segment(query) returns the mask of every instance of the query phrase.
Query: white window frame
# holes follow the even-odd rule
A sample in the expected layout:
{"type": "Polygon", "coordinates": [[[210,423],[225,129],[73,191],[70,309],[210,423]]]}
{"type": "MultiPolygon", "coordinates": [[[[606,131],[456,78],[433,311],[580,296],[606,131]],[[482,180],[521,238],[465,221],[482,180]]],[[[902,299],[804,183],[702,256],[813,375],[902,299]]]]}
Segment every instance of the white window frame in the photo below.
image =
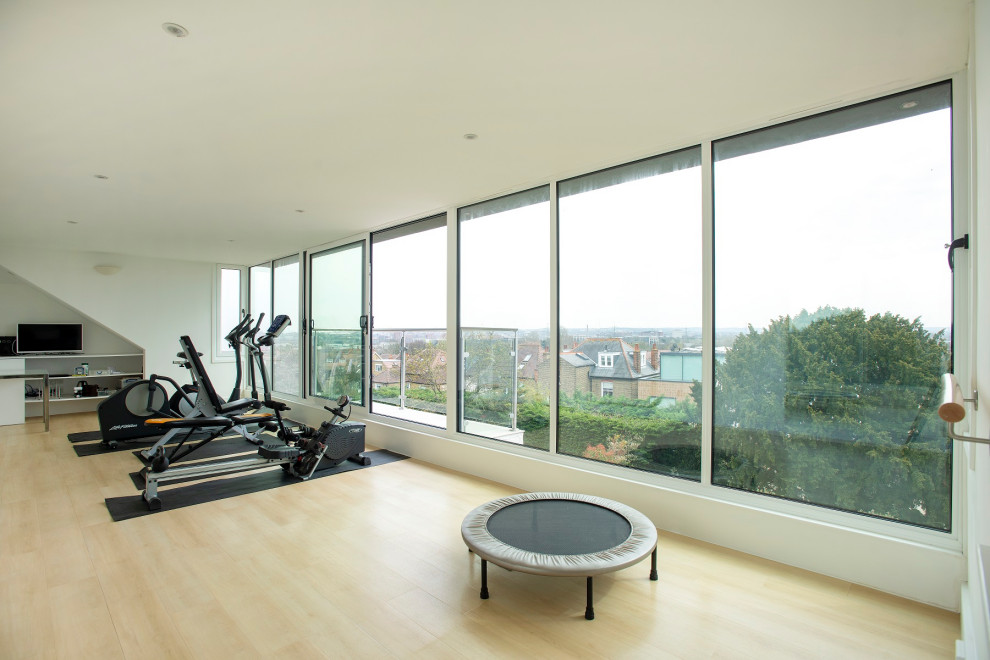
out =
{"type": "Polygon", "coordinates": [[[610,368],[614,367],[614,360],[616,353],[605,353],[603,352],[598,355],[598,367],[610,368]]]}
{"type": "Polygon", "coordinates": [[[231,328],[224,328],[222,319],[223,301],[222,274],[226,269],[239,272],[238,303],[238,320],[243,316],[247,306],[248,269],[244,266],[218,263],[215,268],[213,288],[211,359],[215,363],[229,363],[234,361],[235,353],[222,339],[231,328]]]}
{"type": "Polygon", "coordinates": [[[603,397],[607,396],[614,397],[614,383],[611,381],[603,381],[601,384],[601,391],[600,396],[603,397]]]}

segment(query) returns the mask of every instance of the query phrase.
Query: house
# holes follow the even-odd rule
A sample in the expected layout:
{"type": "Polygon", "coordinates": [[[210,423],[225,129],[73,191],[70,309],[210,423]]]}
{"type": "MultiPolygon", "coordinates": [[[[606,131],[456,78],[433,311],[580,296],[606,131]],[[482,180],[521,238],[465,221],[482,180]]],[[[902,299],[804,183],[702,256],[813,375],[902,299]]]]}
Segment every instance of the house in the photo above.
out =
{"type": "MultiPolygon", "coordinates": [[[[674,352],[660,350],[655,342],[648,350],[643,351],[638,343],[631,345],[622,338],[589,338],[561,351],[559,361],[561,392],[571,395],[575,393],[590,393],[596,396],[613,396],[632,399],[680,401],[690,397],[692,384],[702,379],[701,353],[684,351],[674,352]]],[[[544,382],[549,379],[550,361],[544,361],[544,382]]]]}
{"type": "MultiPolygon", "coordinates": [[[[954,249],[955,288],[941,306],[954,309],[954,369],[968,400],[990,380],[990,0],[833,0],[826,3],[730,2],[412,3],[404,2],[334,3],[82,3],[54,0],[1,7],[0,214],[0,335],[11,335],[18,320],[84,319],[140,348],[146,371],[185,380],[174,360],[178,336],[194,336],[219,391],[231,391],[236,371],[222,344],[221,307],[290,314],[294,325],[293,369],[277,361],[272,368],[294,416],[316,424],[325,419],[324,400],[312,397],[313,363],[307,344],[311,318],[323,315],[325,328],[412,327],[459,330],[458,208],[545,188],[557,219],[557,189],[565,181],[686,149],[699,152],[699,252],[678,277],[624,281],[614,275],[616,263],[660,263],[685,248],[666,234],[616,231],[621,217],[605,213],[595,229],[530,260],[499,252],[485,282],[494,292],[507,272],[545,275],[548,287],[532,289],[558,332],[559,253],[579,254],[569,265],[606,285],[579,303],[594,312],[619,288],[637,292],[636,306],[661,305],[688,279],[700,281],[706,343],[714,344],[716,237],[727,219],[712,208],[720,199],[712,143],[785,125],[946,82],[951,83],[951,211],[931,216],[943,229],[932,249],[944,289],[952,285],[942,245],[968,235],[968,247],[954,249]],[[374,255],[393,259],[379,232],[402,235],[411,221],[436,217],[448,231],[440,258],[414,247],[402,279],[385,292],[365,266],[374,255]],[[367,319],[388,295],[413,304],[409,319],[367,319]],[[312,272],[315,255],[341,256],[341,269],[312,272]]],[[[219,525],[193,508],[112,527],[91,502],[119,494],[125,464],[68,473],[64,445],[39,432],[35,415],[26,423],[0,429],[0,443],[18,448],[3,465],[2,617],[9,627],[0,644],[39,645],[11,656],[87,655],[98,657],[319,654],[339,635],[341,653],[464,655],[491,652],[483,637],[453,649],[430,635],[440,631],[391,615],[428,612],[443,625],[476,605],[444,589],[463,576],[438,565],[443,543],[409,543],[409,574],[384,573],[387,599],[361,600],[357,582],[335,591],[348,555],[361,575],[406,530],[428,529],[389,510],[389,499],[413,499],[389,487],[330,502],[285,497],[313,515],[288,522],[279,506],[232,504],[219,525]],[[312,570],[298,607],[261,618],[265,597],[299,578],[287,561],[289,548],[312,570]],[[271,631],[290,619],[310,621],[314,610],[331,619],[364,611],[371,626],[316,624],[289,647],[271,631]],[[291,529],[323,519],[334,524],[322,541],[353,533],[331,556],[294,544],[291,529]],[[174,584],[157,583],[153,565],[169,561],[171,546],[183,548],[191,572],[174,584]],[[367,631],[403,630],[423,644],[412,649],[361,644],[367,631]],[[211,535],[238,537],[245,554],[212,552],[211,535]],[[189,638],[163,652],[150,645],[186,632],[189,638]],[[23,446],[24,433],[38,440],[39,454],[23,446]],[[108,634],[115,646],[87,646],[108,634]],[[239,597],[250,582],[258,600],[239,597]]],[[[700,482],[638,473],[530,447],[503,446],[459,432],[452,395],[441,425],[383,418],[358,405],[351,418],[367,423],[369,442],[441,468],[446,483],[452,470],[522,490],[583,489],[636,506],[663,528],[696,540],[698,556],[712,543],[810,572],[841,600],[871,589],[960,613],[965,658],[990,657],[986,564],[990,559],[990,465],[977,445],[954,442],[950,482],[954,528],[943,533],[712,484],[708,443],[700,482]]],[[[571,391],[645,393],[664,372],[644,343],[619,342],[594,354],[562,350],[537,380],[571,391]]],[[[634,644],[666,623],[648,618],[559,653],[650,654],[634,644]]],[[[756,243],[741,274],[764,273],[767,283],[745,289],[740,303],[755,309],[790,272],[773,272],[780,255],[756,243]]],[[[899,247],[911,230],[896,216],[877,237],[850,230],[846,244],[917,261],[899,247]]],[[[432,497],[425,487],[413,500],[425,512],[468,507],[484,485],[432,497]]],[[[761,616],[742,599],[728,624],[757,656],[766,637],[750,637],[761,616]]],[[[829,222],[807,232],[796,223],[785,230],[790,251],[819,255],[829,222]]],[[[791,200],[784,185],[764,199],[800,211],[842,203],[836,192],[791,200]]],[[[990,437],[990,406],[970,407],[958,434],[990,437]]],[[[914,618],[874,621],[892,637],[912,634],[914,618]]],[[[858,610],[832,604],[814,628],[829,628],[858,610]]],[[[685,645],[652,654],[692,652],[694,627],[666,630],[685,645]]],[[[57,423],[93,429],[91,417],[58,409],[57,423]]],[[[782,630],[783,653],[814,655],[782,630]]],[[[524,307],[527,292],[514,284],[505,298],[524,307]]],[[[519,626],[497,640],[508,645],[531,631],[519,626]]],[[[842,251],[831,254],[836,273],[852,262],[842,251]]],[[[746,231],[757,239],[768,236],[756,220],[746,231]]],[[[702,648],[698,655],[724,655],[737,650],[702,648]]],[[[445,385],[457,381],[452,352],[445,385]]],[[[753,593],[779,581],[753,582],[753,593]]]]}

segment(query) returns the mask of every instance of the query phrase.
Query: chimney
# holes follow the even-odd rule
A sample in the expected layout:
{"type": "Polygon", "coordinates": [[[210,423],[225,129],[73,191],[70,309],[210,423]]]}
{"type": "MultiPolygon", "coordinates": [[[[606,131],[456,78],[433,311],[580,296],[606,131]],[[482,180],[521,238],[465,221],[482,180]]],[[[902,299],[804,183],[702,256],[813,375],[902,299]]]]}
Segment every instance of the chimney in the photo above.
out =
{"type": "Polygon", "coordinates": [[[642,360],[640,346],[637,342],[634,346],[633,359],[633,368],[636,373],[639,373],[641,370],[641,362],[642,360]]]}
{"type": "Polygon", "coordinates": [[[651,365],[654,370],[659,370],[659,353],[658,344],[654,343],[651,347],[651,352],[650,359],[651,365]]]}

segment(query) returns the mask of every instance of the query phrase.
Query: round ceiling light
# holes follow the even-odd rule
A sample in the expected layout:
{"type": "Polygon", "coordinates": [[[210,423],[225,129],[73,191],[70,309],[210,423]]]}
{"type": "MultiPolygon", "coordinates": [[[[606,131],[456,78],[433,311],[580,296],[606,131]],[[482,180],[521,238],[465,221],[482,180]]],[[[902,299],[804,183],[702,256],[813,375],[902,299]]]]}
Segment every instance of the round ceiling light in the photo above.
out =
{"type": "Polygon", "coordinates": [[[172,36],[180,38],[188,36],[189,33],[187,29],[180,25],[173,23],[167,22],[162,24],[163,29],[172,36]]]}
{"type": "Polygon", "coordinates": [[[467,133],[463,135],[463,138],[467,140],[474,140],[478,139],[479,135],[472,133],[467,133]]]}

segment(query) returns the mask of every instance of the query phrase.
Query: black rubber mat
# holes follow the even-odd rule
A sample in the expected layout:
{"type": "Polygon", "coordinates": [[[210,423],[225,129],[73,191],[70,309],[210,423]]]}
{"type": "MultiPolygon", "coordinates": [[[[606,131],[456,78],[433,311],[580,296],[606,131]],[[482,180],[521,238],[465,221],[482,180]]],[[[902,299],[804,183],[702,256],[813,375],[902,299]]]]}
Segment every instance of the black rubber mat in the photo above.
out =
{"type": "MultiPolygon", "coordinates": [[[[159,488],[159,496],[162,501],[162,511],[172,510],[203,503],[303,482],[284,473],[282,469],[275,467],[243,476],[224,479],[219,479],[176,488],[159,488]]],[[[105,502],[113,520],[119,521],[151,514],[141,495],[125,497],[107,498],[105,502]]],[[[385,450],[363,452],[371,461],[370,465],[364,466],[347,461],[335,467],[319,471],[312,476],[311,480],[342,473],[381,465],[405,459],[407,456],[385,450]]]]}
{"type": "Polygon", "coordinates": [[[102,436],[101,431],[95,430],[96,431],[91,431],[72,433],[68,434],[68,439],[70,443],[87,442],[97,440],[101,440],[102,436]]]}

